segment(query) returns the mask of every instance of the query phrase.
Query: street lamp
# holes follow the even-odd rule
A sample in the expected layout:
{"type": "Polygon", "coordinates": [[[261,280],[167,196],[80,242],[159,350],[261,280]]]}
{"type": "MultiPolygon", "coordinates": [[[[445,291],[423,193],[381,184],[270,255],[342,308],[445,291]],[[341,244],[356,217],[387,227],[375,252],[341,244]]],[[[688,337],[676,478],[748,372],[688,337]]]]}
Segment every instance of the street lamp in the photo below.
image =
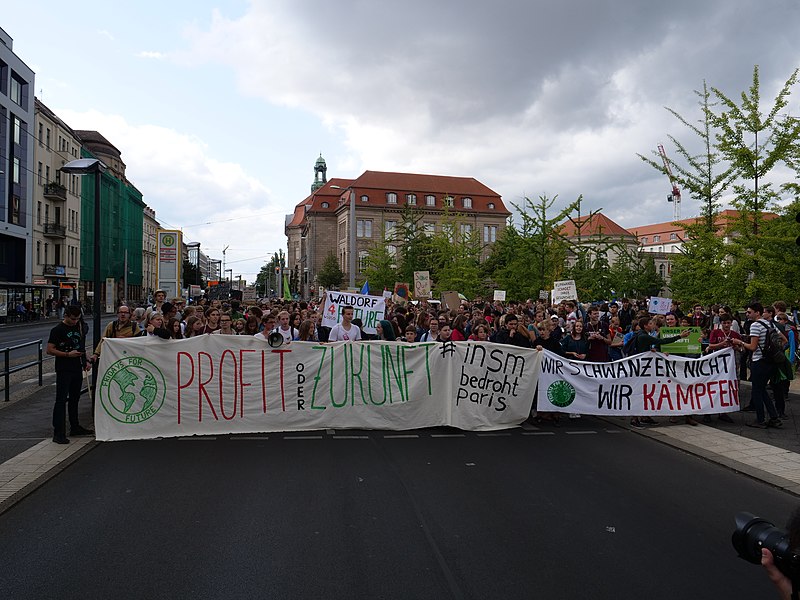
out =
{"type": "MultiPolygon", "coordinates": [[[[100,264],[101,250],[100,226],[101,216],[100,204],[101,182],[101,174],[107,170],[107,166],[100,160],[95,158],[85,158],[71,161],[62,166],[60,170],[65,173],[79,175],[94,174],[95,185],[94,196],[94,247],[93,286],[94,290],[93,299],[93,347],[97,347],[101,338],[100,291],[102,285],[100,264]]],[[[95,368],[93,375],[93,389],[96,389],[96,381],[98,372],[95,368]]]]}
{"type": "Polygon", "coordinates": [[[355,191],[351,185],[345,188],[331,184],[331,189],[341,189],[345,192],[350,190],[350,198],[349,217],[350,223],[349,232],[350,236],[349,251],[349,288],[355,288],[356,253],[356,226],[355,191]]]}

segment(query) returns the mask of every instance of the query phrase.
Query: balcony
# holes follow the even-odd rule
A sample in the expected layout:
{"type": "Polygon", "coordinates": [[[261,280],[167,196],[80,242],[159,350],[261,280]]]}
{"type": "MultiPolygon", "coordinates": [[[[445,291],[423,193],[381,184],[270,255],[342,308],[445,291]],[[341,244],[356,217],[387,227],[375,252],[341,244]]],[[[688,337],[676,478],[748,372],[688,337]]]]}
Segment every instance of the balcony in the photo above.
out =
{"type": "Polygon", "coordinates": [[[43,266],[43,275],[45,276],[66,277],[66,266],[62,265],[47,264],[43,266]]]}
{"type": "Polygon", "coordinates": [[[44,230],[43,232],[46,237],[57,238],[66,238],[66,227],[58,223],[49,222],[44,224],[44,230]]]}
{"type": "Polygon", "coordinates": [[[65,187],[58,183],[52,182],[44,185],[44,197],[48,199],[66,201],[67,192],[65,187]]]}

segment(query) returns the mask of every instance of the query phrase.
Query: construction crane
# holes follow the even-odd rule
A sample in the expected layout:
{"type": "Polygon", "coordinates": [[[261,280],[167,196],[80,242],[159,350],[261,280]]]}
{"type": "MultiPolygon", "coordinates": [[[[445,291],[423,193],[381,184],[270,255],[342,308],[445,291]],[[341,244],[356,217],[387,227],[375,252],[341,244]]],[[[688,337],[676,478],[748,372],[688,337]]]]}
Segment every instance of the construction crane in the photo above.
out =
{"type": "Polygon", "coordinates": [[[674,180],[670,165],[664,148],[662,144],[658,144],[658,150],[663,162],[665,171],[669,178],[670,184],[672,188],[672,192],[667,197],[667,201],[673,203],[673,221],[680,221],[680,214],[681,192],[674,180]]]}

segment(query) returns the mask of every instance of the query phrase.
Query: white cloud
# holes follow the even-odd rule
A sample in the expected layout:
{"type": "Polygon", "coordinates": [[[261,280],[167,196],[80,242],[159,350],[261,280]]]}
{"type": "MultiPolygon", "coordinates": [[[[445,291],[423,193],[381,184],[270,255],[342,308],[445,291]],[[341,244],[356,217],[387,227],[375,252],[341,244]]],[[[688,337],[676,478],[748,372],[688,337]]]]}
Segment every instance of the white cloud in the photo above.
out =
{"type": "Polygon", "coordinates": [[[135,125],[118,115],[103,114],[97,111],[79,112],[59,108],[56,113],[74,129],[96,130],[121,150],[127,178],[143,193],[143,200],[156,211],[156,216],[163,226],[183,228],[185,241],[201,241],[203,251],[215,258],[221,258],[222,247],[230,245],[226,258],[236,274],[243,273],[246,279],[252,280],[266,259],[244,260],[269,255],[286,245],[283,227],[285,209],[275,202],[269,189],[256,177],[248,173],[238,164],[218,159],[203,140],[195,136],[153,125],[135,125]]]}
{"type": "Polygon", "coordinates": [[[98,30],[97,33],[101,36],[111,41],[115,41],[115,38],[112,33],[111,33],[107,30],[98,30]]]}
{"type": "MultiPolygon", "coordinates": [[[[799,60],[796,48],[787,53],[781,40],[792,38],[800,23],[800,12],[738,0],[701,3],[681,0],[665,5],[628,0],[615,3],[612,10],[604,3],[507,1],[489,5],[477,0],[436,4],[415,0],[387,9],[355,0],[330,3],[318,1],[294,5],[254,0],[245,15],[231,19],[216,11],[207,30],[190,29],[187,34],[190,46],[179,59],[187,64],[220,63],[235,71],[243,93],[314,113],[327,125],[341,131],[350,156],[342,166],[329,162],[329,175],[352,176],[367,168],[474,176],[514,202],[520,195],[559,194],[565,203],[584,193],[587,209],[602,207],[609,215],[628,225],[671,219],[672,209],[665,200],[669,182],[638,159],[636,152],[646,154],[671,133],[689,137],[663,108],[666,104],[691,118],[696,110],[694,93],[705,79],[734,96],[747,87],[753,63],[763,61],[770,71],[762,73],[764,87],[780,84],[799,60]],[[743,29],[747,22],[771,22],[769,27],[743,29]]],[[[684,216],[698,213],[700,207],[685,201],[684,216]]]]}
{"type": "Polygon", "coordinates": [[[161,52],[153,51],[139,51],[135,56],[140,58],[160,60],[164,59],[167,55],[161,52]]]}

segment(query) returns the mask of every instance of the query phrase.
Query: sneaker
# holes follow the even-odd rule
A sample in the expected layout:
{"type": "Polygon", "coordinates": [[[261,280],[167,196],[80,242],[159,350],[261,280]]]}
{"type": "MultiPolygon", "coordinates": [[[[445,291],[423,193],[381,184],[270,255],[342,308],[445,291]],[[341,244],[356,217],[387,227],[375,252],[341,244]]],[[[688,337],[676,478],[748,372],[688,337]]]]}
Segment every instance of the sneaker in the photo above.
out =
{"type": "Polygon", "coordinates": [[[637,429],[645,429],[645,426],[641,423],[639,419],[631,419],[630,424],[631,427],[637,429]]]}
{"type": "Polygon", "coordinates": [[[771,427],[778,428],[782,426],[782,421],[778,418],[772,418],[766,423],[767,427],[771,427]]]}
{"type": "Polygon", "coordinates": [[[746,423],[746,426],[754,428],[762,429],[766,429],[768,426],[766,422],[761,422],[753,421],[755,422],[750,422],[746,423]]]}
{"type": "Polygon", "coordinates": [[[580,419],[581,417],[581,415],[577,413],[570,413],[569,416],[570,419],[580,419]]]}
{"type": "Polygon", "coordinates": [[[71,441],[69,439],[62,435],[63,436],[54,436],[53,438],[53,442],[59,444],[67,444],[71,441]]]}
{"type": "Polygon", "coordinates": [[[727,414],[723,413],[718,416],[718,420],[726,423],[733,424],[734,420],[727,414]]]}
{"type": "Polygon", "coordinates": [[[788,419],[788,416],[784,413],[780,413],[778,416],[779,419],[784,420],[788,419]]]}
{"type": "Polygon", "coordinates": [[[85,428],[81,426],[71,428],[70,434],[73,436],[87,436],[94,435],[94,430],[85,428]]]}

